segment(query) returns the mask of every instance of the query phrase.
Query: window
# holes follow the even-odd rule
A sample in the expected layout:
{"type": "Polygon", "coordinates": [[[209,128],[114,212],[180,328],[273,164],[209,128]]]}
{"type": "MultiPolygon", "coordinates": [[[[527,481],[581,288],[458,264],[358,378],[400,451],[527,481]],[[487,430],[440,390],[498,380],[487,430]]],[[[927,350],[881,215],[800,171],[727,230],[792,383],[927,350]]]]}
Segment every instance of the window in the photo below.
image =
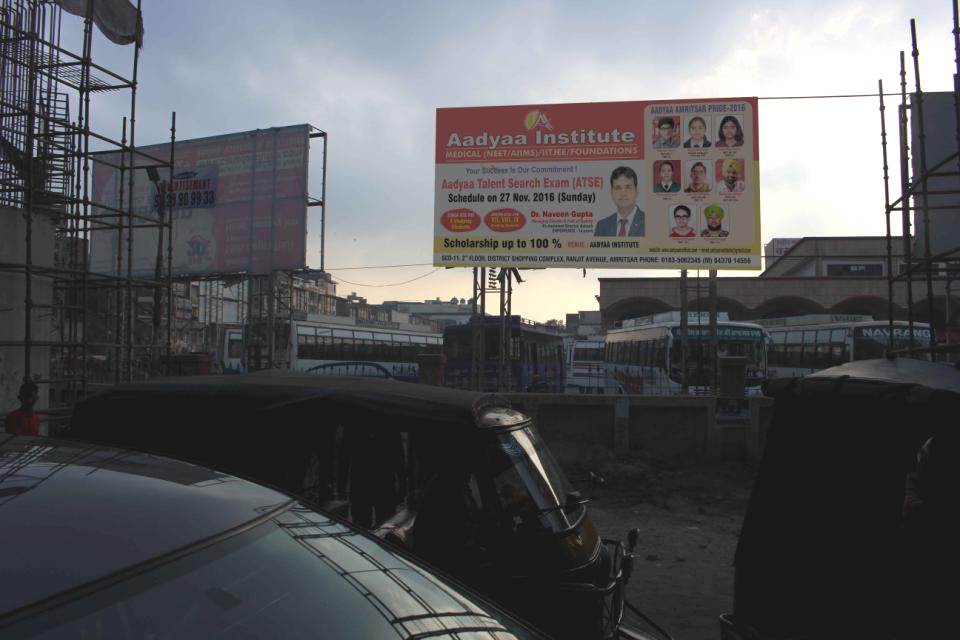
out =
{"type": "MultiPolygon", "coordinates": [[[[404,604],[417,602],[403,588],[405,577],[414,593],[423,577],[408,570],[394,571],[386,577],[378,567],[401,562],[390,553],[346,526],[299,506],[252,529],[149,570],[25,620],[4,631],[10,637],[77,638],[212,638],[216,637],[273,638],[303,637],[305,629],[316,629],[320,619],[325,637],[394,638],[397,632],[388,620],[405,612],[404,604]],[[324,558],[337,558],[341,564],[333,564],[324,558]]],[[[437,587],[429,585],[431,597],[437,587]]]]}

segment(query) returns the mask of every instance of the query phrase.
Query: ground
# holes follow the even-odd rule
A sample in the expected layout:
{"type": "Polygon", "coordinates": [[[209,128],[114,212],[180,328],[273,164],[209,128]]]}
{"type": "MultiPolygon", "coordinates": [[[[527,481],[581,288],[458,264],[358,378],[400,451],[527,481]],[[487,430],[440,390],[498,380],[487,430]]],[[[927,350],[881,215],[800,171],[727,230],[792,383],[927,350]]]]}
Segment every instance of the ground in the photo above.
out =
{"type": "Polygon", "coordinates": [[[627,599],[669,632],[677,640],[719,640],[719,614],[733,610],[733,557],[755,469],[741,462],[673,463],[640,458],[605,462],[592,468],[604,478],[603,484],[593,485],[587,468],[568,465],[572,483],[591,498],[590,512],[603,536],[626,539],[627,530],[636,527],[640,529],[634,574],[628,586],[627,599]]]}

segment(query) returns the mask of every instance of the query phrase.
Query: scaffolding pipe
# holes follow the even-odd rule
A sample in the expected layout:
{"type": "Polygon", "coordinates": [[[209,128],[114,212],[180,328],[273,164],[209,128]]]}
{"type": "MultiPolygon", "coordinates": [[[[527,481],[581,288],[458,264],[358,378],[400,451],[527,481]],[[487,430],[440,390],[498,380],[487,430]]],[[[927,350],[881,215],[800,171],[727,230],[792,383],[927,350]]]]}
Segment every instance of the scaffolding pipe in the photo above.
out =
{"type": "MultiPolygon", "coordinates": [[[[901,175],[901,191],[902,207],[901,211],[903,243],[903,251],[908,269],[913,267],[911,240],[910,208],[909,149],[907,123],[906,64],[904,51],[900,51],[900,75],[901,103],[899,107],[900,163],[901,175]]],[[[914,349],[913,278],[911,274],[906,280],[908,319],[908,339],[909,349],[914,349]]]]}
{"type": "MultiPolygon", "coordinates": [[[[927,168],[926,159],[925,116],[923,106],[923,95],[921,86],[919,64],[919,54],[916,31],[916,20],[911,18],[910,23],[913,62],[916,93],[916,111],[913,116],[917,119],[919,135],[919,142],[922,218],[924,229],[924,245],[925,267],[928,318],[931,326],[934,321],[934,307],[932,277],[932,263],[931,258],[927,168]]],[[[936,361],[936,353],[935,342],[930,340],[930,354],[931,360],[936,361]]]]}
{"type": "Polygon", "coordinates": [[[880,121],[881,125],[881,141],[883,165],[884,198],[885,208],[886,258],[888,293],[888,330],[887,349],[888,353],[893,351],[894,323],[894,313],[893,309],[894,289],[893,265],[892,260],[893,249],[892,245],[889,173],[886,126],[885,125],[885,107],[882,79],[878,81],[880,121]]]}

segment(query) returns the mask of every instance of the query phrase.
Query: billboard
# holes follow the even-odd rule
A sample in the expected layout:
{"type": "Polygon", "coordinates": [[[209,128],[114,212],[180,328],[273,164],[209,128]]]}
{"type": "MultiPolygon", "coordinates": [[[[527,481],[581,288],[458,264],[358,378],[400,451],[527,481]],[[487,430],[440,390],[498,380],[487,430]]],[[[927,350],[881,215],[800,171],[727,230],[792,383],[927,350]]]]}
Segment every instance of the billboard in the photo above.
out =
{"type": "MultiPolygon", "coordinates": [[[[132,192],[133,213],[141,217],[135,224],[149,224],[149,219],[156,219],[161,203],[172,216],[172,270],[174,277],[197,276],[242,272],[260,274],[282,269],[296,269],[305,267],[309,125],[294,125],[176,142],[172,180],[168,168],[149,167],[157,162],[138,155],[132,192]]],[[[130,198],[129,171],[120,172],[120,152],[99,153],[94,164],[92,186],[94,203],[126,210],[130,198]]],[[[127,235],[109,227],[95,228],[91,235],[90,271],[110,275],[127,275],[127,235]],[[121,274],[117,274],[117,247],[123,248],[121,274]]],[[[134,229],[132,271],[135,276],[153,275],[156,266],[157,232],[155,228],[134,229]]],[[[163,160],[170,160],[169,144],[138,147],[138,151],[163,160]]],[[[110,215],[110,210],[96,206],[96,215],[110,215]]]]}
{"type": "MultiPolygon", "coordinates": [[[[928,178],[926,187],[930,236],[930,255],[935,256],[960,249],[960,176],[957,172],[957,160],[952,160],[935,171],[938,175],[928,178]]],[[[925,156],[927,172],[932,172],[935,167],[957,153],[955,95],[951,92],[926,92],[922,94],[925,156]]],[[[923,184],[918,182],[912,204],[914,210],[912,231],[914,242],[911,250],[915,258],[924,258],[926,249],[926,230],[923,221],[923,184]]],[[[911,153],[913,181],[918,181],[921,171],[919,101],[915,93],[911,97],[911,153]]]]}
{"type": "Polygon", "coordinates": [[[717,99],[454,108],[437,109],[434,233],[434,265],[504,267],[761,269],[757,98],[717,99]]]}

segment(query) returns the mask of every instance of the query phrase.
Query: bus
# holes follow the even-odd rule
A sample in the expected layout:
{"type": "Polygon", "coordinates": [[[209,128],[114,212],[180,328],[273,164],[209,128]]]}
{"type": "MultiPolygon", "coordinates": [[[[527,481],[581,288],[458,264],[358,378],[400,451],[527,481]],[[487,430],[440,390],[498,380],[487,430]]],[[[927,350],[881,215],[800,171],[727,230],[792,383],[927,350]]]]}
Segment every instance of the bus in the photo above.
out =
{"type": "MultiPolygon", "coordinates": [[[[604,361],[608,376],[620,382],[628,393],[637,394],[671,395],[681,393],[683,384],[681,318],[680,312],[667,312],[624,321],[620,327],[607,331],[604,361]]],[[[718,352],[720,356],[741,356],[746,358],[745,385],[748,395],[758,395],[767,376],[767,334],[761,326],[753,323],[730,321],[727,313],[721,311],[717,316],[718,352]]],[[[708,312],[689,312],[688,317],[688,340],[689,348],[686,360],[688,391],[693,394],[706,394],[713,385],[713,364],[716,360],[711,352],[709,318],[708,312]]]]}
{"type": "MultiPolygon", "coordinates": [[[[370,377],[389,377],[412,382],[419,382],[418,354],[439,354],[442,347],[442,334],[317,321],[286,321],[278,339],[283,345],[276,360],[282,368],[319,374],[370,377]],[[293,331],[286,329],[292,324],[293,331]]],[[[224,331],[222,368],[224,373],[240,373],[248,370],[243,327],[230,327],[224,331]]],[[[260,352],[266,348],[258,345],[260,352]]]]}
{"type": "MultiPolygon", "coordinates": [[[[560,334],[550,331],[535,323],[512,315],[510,321],[509,379],[508,391],[520,392],[533,391],[552,393],[562,393],[565,379],[564,368],[563,338],[560,334]]],[[[445,358],[444,382],[446,386],[464,389],[472,389],[472,360],[474,329],[479,321],[482,325],[484,346],[484,356],[480,387],[482,391],[499,391],[499,375],[501,322],[499,317],[487,316],[483,318],[472,319],[467,324],[447,326],[443,334],[443,351],[445,358]]]]}
{"type": "Polygon", "coordinates": [[[290,344],[290,370],[336,375],[378,376],[386,370],[392,378],[412,382],[419,382],[419,368],[416,357],[422,354],[440,354],[442,347],[442,334],[310,321],[294,321],[291,335],[296,337],[290,344]]]}
{"type": "Polygon", "coordinates": [[[565,388],[565,393],[598,394],[615,394],[626,393],[621,384],[608,376],[604,363],[605,335],[587,337],[577,336],[568,336],[564,338],[565,362],[566,375],[565,388]]]}
{"type": "MultiPolygon", "coordinates": [[[[886,320],[875,320],[870,315],[842,315],[814,314],[809,315],[760,320],[756,321],[770,334],[769,360],[770,375],[780,377],[797,377],[851,361],[881,358],[886,355],[890,336],[890,323],[886,320]]],[[[893,349],[907,349],[910,345],[909,323],[905,321],[894,321],[893,349]]],[[[934,336],[929,324],[914,322],[914,348],[929,347],[934,336]]],[[[929,359],[928,354],[914,354],[914,358],[929,359]]]]}

